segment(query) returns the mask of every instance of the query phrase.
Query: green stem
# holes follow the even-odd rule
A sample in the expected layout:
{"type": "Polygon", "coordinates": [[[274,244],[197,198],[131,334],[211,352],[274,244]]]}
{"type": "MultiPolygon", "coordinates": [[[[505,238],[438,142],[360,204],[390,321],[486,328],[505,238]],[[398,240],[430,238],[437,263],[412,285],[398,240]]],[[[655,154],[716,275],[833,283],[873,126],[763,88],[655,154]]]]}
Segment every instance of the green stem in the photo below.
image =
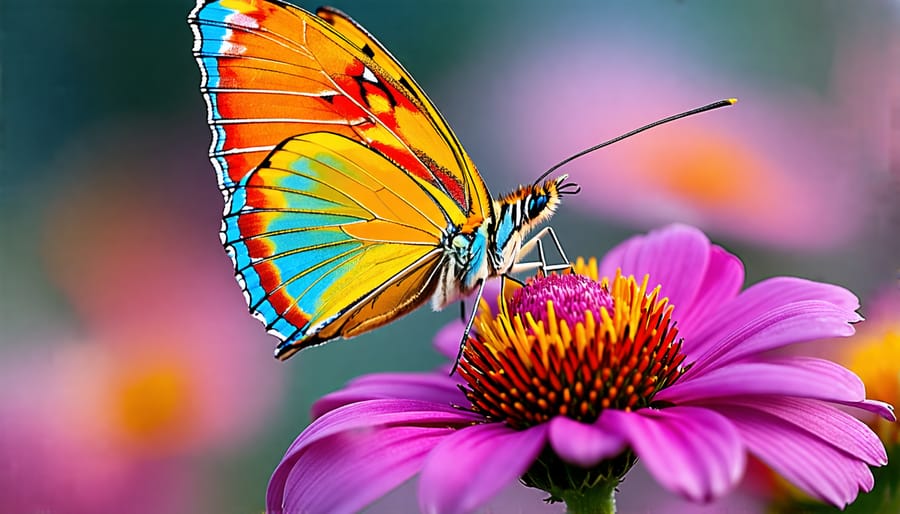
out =
{"type": "Polygon", "coordinates": [[[615,514],[616,510],[615,497],[615,491],[618,481],[614,479],[600,481],[592,487],[584,488],[580,491],[568,490],[560,493],[559,495],[566,504],[568,514],[615,514]]]}

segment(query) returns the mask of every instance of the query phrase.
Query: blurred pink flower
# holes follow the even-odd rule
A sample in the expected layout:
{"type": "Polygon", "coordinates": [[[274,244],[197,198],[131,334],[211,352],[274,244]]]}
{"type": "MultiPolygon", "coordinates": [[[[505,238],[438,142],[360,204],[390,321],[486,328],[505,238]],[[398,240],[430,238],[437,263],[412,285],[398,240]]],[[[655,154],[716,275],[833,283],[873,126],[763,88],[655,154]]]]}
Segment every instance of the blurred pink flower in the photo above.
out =
{"type": "MultiPolygon", "coordinates": [[[[181,423],[172,407],[184,401],[174,401],[147,387],[137,395],[131,382],[145,380],[147,376],[124,377],[128,371],[142,371],[139,363],[111,357],[103,346],[87,341],[66,341],[60,336],[52,341],[29,341],[40,347],[23,355],[3,355],[0,373],[0,450],[4,460],[0,472],[0,512],[51,512],[57,514],[95,514],[127,511],[134,514],[188,511],[196,507],[198,480],[171,452],[171,444],[181,423]]],[[[186,387],[170,393],[191,393],[186,387]]]]}
{"type": "Polygon", "coordinates": [[[571,38],[521,40],[514,54],[501,60],[477,61],[459,75],[484,77],[486,94],[473,95],[476,107],[490,119],[501,120],[505,129],[489,135],[519,180],[530,181],[551,165],[570,154],[654,120],[725,97],[737,96],[741,101],[734,107],[693,117],[651,131],[575,161],[561,169],[584,187],[581,194],[568,202],[576,207],[640,228],[673,221],[688,222],[713,233],[786,248],[833,248],[859,237],[860,225],[871,216],[874,185],[871,152],[878,148],[856,145],[858,131],[847,123],[842,103],[812,90],[764,87],[739,77],[714,73],[715,63],[694,61],[689,52],[660,45],[624,46],[598,29],[590,41],[571,38]],[[503,94],[489,95],[493,86],[503,94]]]}
{"type": "Polygon", "coordinates": [[[67,164],[80,181],[48,205],[43,248],[49,280],[59,288],[72,313],[71,320],[55,316],[34,329],[33,340],[12,341],[14,348],[25,349],[26,356],[7,355],[0,365],[3,380],[0,401],[4,422],[0,427],[0,446],[9,449],[0,478],[0,512],[186,512],[200,510],[201,457],[234,451],[265,427],[279,401],[283,369],[266,348],[265,337],[248,314],[216,234],[221,199],[213,188],[209,197],[184,202],[184,192],[174,189],[172,175],[188,174],[179,159],[156,151],[154,145],[177,145],[165,131],[128,129],[93,136],[103,139],[106,152],[70,155],[67,164]]]}
{"type": "MultiPolygon", "coordinates": [[[[190,173],[176,157],[174,169],[158,170],[161,164],[150,144],[140,153],[119,140],[132,141],[137,135],[128,131],[109,136],[109,154],[89,156],[69,164],[85,168],[80,183],[48,210],[44,249],[48,274],[62,291],[88,339],[102,346],[123,373],[110,379],[119,380],[123,393],[140,398],[143,392],[160,391],[164,396],[182,388],[191,394],[172,394],[178,398],[174,405],[155,405],[160,409],[170,409],[180,425],[169,452],[198,451],[237,444],[263,426],[278,401],[283,369],[264,349],[266,337],[249,317],[217,235],[220,200],[213,189],[210,204],[182,202],[167,176],[190,173]],[[131,168],[127,177],[115,174],[126,166],[131,168]]],[[[160,143],[174,144],[166,137],[159,135],[160,143]]]]}

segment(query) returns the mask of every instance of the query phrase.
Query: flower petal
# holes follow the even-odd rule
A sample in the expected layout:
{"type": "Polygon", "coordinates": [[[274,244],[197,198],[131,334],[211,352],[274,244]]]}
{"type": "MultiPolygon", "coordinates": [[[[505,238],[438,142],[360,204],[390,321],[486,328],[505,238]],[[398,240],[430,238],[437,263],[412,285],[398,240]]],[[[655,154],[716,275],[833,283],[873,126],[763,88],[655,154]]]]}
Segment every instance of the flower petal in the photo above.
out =
{"type": "Polygon", "coordinates": [[[313,405],[311,415],[315,419],[327,412],[348,404],[366,400],[391,398],[428,401],[448,405],[465,405],[465,397],[457,386],[458,382],[445,375],[438,373],[379,373],[362,376],[350,382],[342,389],[324,396],[313,405]]]}
{"type": "Polygon", "coordinates": [[[327,437],[308,447],[286,469],[279,466],[272,478],[267,493],[267,511],[273,514],[315,512],[356,512],[406,481],[419,471],[429,451],[454,431],[448,428],[426,427],[391,427],[359,432],[347,432],[327,437]]]}
{"type": "Polygon", "coordinates": [[[323,438],[343,432],[354,431],[365,431],[387,425],[428,426],[465,426],[481,418],[476,415],[444,404],[416,400],[394,399],[376,399],[352,403],[323,414],[306,428],[288,449],[284,458],[285,461],[293,454],[323,438]]]}
{"type": "Polygon", "coordinates": [[[473,511],[527,471],[543,448],[547,437],[547,424],[538,425],[523,431],[516,431],[499,422],[472,426],[458,430],[439,444],[429,455],[424,465],[420,479],[420,506],[423,513],[460,513],[473,511]]]}
{"type": "MultiPolygon", "coordinates": [[[[386,473],[384,481],[377,481],[360,495],[368,502],[391,489],[419,469],[422,445],[430,447],[437,443],[431,437],[444,437],[456,426],[467,426],[475,420],[474,416],[446,405],[413,400],[388,399],[364,401],[350,404],[328,412],[308,426],[289,448],[271,477],[267,494],[267,507],[276,513],[286,504],[299,506],[306,502],[329,502],[336,499],[320,498],[304,484],[297,483],[306,480],[297,470],[329,465],[333,460],[334,472],[340,474],[344,465],[351,471],[362,464],[370,466],[373,474],[386,473]],[[385,456],[378,462],[369,455],[377,449],[387,451],[393,448],[394,454],[385,456]],[[397,467],[396,474],[387,473],[381,465],[386,462],[393,462],[397,467]],[[343,451],[349,452],[338,460],[332,456],[343,451]]],[[[288,512],[324,512],[332,510],[319,503],[315,503],[288,512]]],[[[328,483],[323,490],[330,492],[341,488],[341,484],[328,483]]],[[[320,471],[312,474],[324,476],[320,471]]]]}
{"type": "Polygon", "coordinates": [[[607,431],[598,426],[579,422],[563,416],[557,416],[551,420],[549,428],[549,440],[556,454],[564,460],[573,464],[586,468],[592,467],[607,458],[617,455],[625,448],[626,442],[619,434],[607,431]]]}
{"type": "MultiPolygon", "coordinates": [[[[795,398],[751,397],[741,397],[716,401],[720,405],[743,409],[749,413],[758,411],[777,418],[781,424],[790,424],[805,432],[811,437],[820,439],[833,447],[872,465],[883,465],[887,463],[887,455],[883,444],[871,428],[851,415],[821,401],[795,398]]],[[[719,409],[710,404],[710,408],[719,409]]]]}
{"type": "MultiPolygon", "coordinates": [[[[870,470],[863,460],[838,449],[832,444],[808,430],[780,417],[746,405],[717,408],[734,423],[751,452],[801,489],[813,496],[842,507],[854,500],[860,490],[869,491],[875,483],[870,470]]],[[[828,424],[816,423],[816,428],[826,428],[828,424]]]]}
{"type": "Polygon", "coordinates": [[[602,428],[617,432],[629,441],[630,445],[649,471],[664,487],[696,501],[705,501],[722,495],[732,488],[742,476],[746,460],[746,456],[736,429],[725,417],[709,409],[694,407],[674,407],[660,410],[642,409],[631,413],[609,409],[602,414],[597,424],[602,428]]]}
{"type": "Polygon", "coordinates": [[[863,410],[877,415],[890,422],[896,422],[897,418],[893,406],[886,402],[871,399],[867,399],[859,402],[845,402],[841,401],[833,402],[838,404],[863,410]]]}
{"type": "MultiPolygon", "coordinates": [[[[465,327],[465,323],[469,319],[458,319],[452,321],[440,329],[434,339],[433,343],[438,352],[452,361],[458,357],[459,347],[465,327]]],[[[498,299],[500,292],[502,279],[489,279],[485,285],[483,293],[483,298],[491,308],[492,312],[497,312],[498,308],[498,299]]],[[[470,315],[475,304],[475,293],[471,294],[462,300],[465,308],[465,313],[463,317],[470,315]]]]}
{"type": "Polygon", "coordinates": [[[855,332],[851,323],[861,320],[858,314],[829,302],[814,300],[804,300],[772,308],[742,325],[736,327],[721,339],[709,345],[709,349],[698,358],[686,372],[684,377],[702,373],[710,369],[759,353],[794,343],[830,337],[850,336],[855,332]]]}
{"type": "Polygon", "coordinates": [[[675,318],[682,312],[688,312],[705,274],[710,255],[710,241],[700,230],[690,226],[679,224],[673,224],[663,228],[652,231],[645,235],[632,237],[611,250],[604,258],[599,267],[599,276],[614,277],[617,268],[621,268],[623,275],[633,275],[640,281],[644,274],[650,274],[649,288],[653,288],[658,284],[662,285],[661,294],[668,298],[675,307],[675,318]]]}
{"type": "Polygon", "coordinates": [[[455,359],[458,355],[459,347],[465,327],[465,323],[459,319],[455,319],[442,327],[437,333],[433,341],[436,350],[442,355],[451,360],[455,359]]]}
{"type": "Polygon", "coordinates": [[[689,334],[690,338],[685,340],[685,350],[693,356],[698,356],[710,350],[729,334],[774,310],[792,303],[815,300],[828,303],[849,313],[847,318],[855,322],[861,319],[854,311],[859,307],[858,298],[849,291],[838,286],[791,277],[776,277],[758,283],[750,287],[731,300],[720,304],[720,308],[710,315],[710,321],[689,334]]]}
{"type": "MultiPolygon", "coordinates": [[[[692,335],[699,332],[709,323],[713,323],[717,321],[715,314],[723,304],[738,296],[745,278],[743,265],[739,258],[720,247],[713,244],[710,249],[709,261],[702,282],[696,295],[689,306],[681,306],[676,304],[679,334],[687,340],[692,340],[692,335]]],[[[690,357],[696,357],[700,353],[695,354],[691,353],[692,347],[684,348],[690,357]]]]}
{"type": "Polygon", "coordinates": [[[696,403],[705,399],[744,395],[781,395],[814,398],[831,401],[861,401],[865,399],[865,388],[859,377],[849,370],[833,362],[822,359],[803,357],[770,358],[762,362],[740,362],[712,368],[704,373],[687,376],[661,391],[654,397],[659,400],[668,401],[678,404],[696,403]]]}

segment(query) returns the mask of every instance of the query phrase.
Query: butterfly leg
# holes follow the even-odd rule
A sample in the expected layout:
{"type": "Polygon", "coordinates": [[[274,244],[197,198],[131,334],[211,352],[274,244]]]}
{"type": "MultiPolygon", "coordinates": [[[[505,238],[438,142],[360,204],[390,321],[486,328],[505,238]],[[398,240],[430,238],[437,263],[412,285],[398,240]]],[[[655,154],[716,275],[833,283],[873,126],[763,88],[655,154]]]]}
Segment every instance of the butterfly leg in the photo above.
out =
{"type": "Polygon", "coordinates": [[[472,311],[469,315],[468,320],[459,345],[458,353],[450,372],[451,377],[456,372],[459,362],[462,357],[464,349],[476,315],[483,295],[483,291],[485,284],[485,280],[481,278],[478,282],[478,288],[474,303],[474,307],[472,311]]]}
{"type": "Polygon", "coordinates": [[[571,268],[572,264],[567,257],[563,248],[556,234],[552,227],[548,226],[542,229],[524,244],[523,244],[519,253],[519,257],[524,257],[536,248],[538,249],[538,261],[531,261],[517,262],[510,271],[510,273],[517,273],[537,269],[541,269],[543,273],[571,268]],[[547,235],[550,236],[563,262],[559,264],[548,265],[545,256],[541,238],[547,235]]]}

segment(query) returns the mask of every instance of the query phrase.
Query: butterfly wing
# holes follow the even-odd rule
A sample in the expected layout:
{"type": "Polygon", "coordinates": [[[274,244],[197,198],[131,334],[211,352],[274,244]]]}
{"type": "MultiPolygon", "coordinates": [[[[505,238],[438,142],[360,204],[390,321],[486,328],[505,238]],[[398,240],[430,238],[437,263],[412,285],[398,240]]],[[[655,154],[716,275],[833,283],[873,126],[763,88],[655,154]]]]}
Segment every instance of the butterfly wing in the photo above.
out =
{"type": "Polygon", "coordinates": [[[473,163],[440,113],[412,77],[402,66],[367,30],[344,13],[331,7],[320,7],[315,13],[380,66],[384,74],[390,78],[393,83],[398,84],[420,111],[426,114],[423,120],[428,120],[431,129],[411,123],[402,123],[401,133],[417,145],[422,154],[433,160],[436,166],[445,168],[455,174],[465,186],[466,200],[469,213],[483,217],[490,212],[491,204],[491,197],[473,163]],[[434,139],[436,133],[440,138],[434,139]]]}
{"type": "Polygon", "coordinates": [[[290,136],[319,131],[333,132],[355,139],[386,156],[406,171],[438,187],[467,216],[487,217],[491,208],[490,195],[472,163],[440,114],[407,72],[375,39],[349,18],[335,10],[321,10],[324,19],[286,3],[260,0],[201,0],[188,18],[195,31],[194,52],[203,74],[201,89],[207,101],[213,140],[210,153],[225,194],[279,143],[290,136]]]}
{"type": "Polygon", "coordinates": [[[384,157],[353,140],[337,134],[320,132],[291,138],[276,147],[262,163],[237,184],[224,220],[223,239],[241,280],[251,312],[265,323],[268,330],[283,340],[277,354],[283,358],[300,349],[340,336],[348,337],[379,326],[425,301],[435,284],[431,277],[441,265],[444,253],[439,247],[442,226],[446,225],[446,214],[430,197],[439,190],[412,177],[384,157]]]}
{"type": "Polygon", "coordinates": [[[326,20],[284,3],[239,0],[201,1],[188,18],[196,37],[194,51],[203,74],[202,89],[207,102],[213,140],[210,153],[227,203],[222,235],[252,312],[283,341],[276,353],[283,359],[299,349],[337,337],[349,337],[384,324],[424,302],[435,288],[434,276],[442,265],[441,240],[447,229],[490,214],[490,198],[477,172],[440,115],[400,65],[364,30],[337,11],[327,11],[326,20]]]}

